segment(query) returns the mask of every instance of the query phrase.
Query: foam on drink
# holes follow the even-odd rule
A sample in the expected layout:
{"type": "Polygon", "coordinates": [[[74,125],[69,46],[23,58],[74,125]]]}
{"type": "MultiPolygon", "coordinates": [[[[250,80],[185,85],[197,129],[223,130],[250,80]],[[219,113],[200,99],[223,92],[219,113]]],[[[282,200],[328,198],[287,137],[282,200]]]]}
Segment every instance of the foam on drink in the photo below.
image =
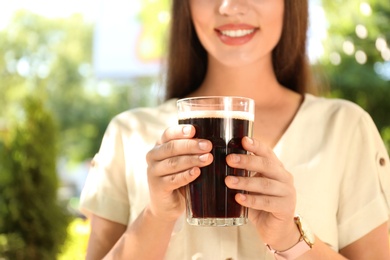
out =
{"type": "Polygon", "coordinates": [[[183,120],[193,118],[232,118],[251,121],[252,123],[254,120],[254,114],[252,113],[247,112],[243,111],[235,111],[213,110],[201,110],[199,111],[180,111],[178,114],[178,118],[179,120],[183,120]]]}

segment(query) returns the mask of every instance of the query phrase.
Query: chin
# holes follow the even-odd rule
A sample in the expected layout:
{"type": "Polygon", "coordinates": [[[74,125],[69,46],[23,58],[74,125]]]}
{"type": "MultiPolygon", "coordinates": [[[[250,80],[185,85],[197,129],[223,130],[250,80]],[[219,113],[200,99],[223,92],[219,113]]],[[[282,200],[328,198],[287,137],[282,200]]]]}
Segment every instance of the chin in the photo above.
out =
{"type": "Polygon", "coordinates": [[[255,62],[254,60],[250,60],[236,59],[231,59],[227,60],[220,60],[219,62],[222,66],[226,67],[237,68],[241,68],[253,65],[255,62]]]}
{"type": "Polygon", "coordinates": [[[216,66],[230,67],[233,68],[242,68],[250,66],[261,67],[271,65],[272,67],[272,56],[267,54],[250,52],[240,53],[236,53],[238,52],[233,53],[223,52],[225,53],[220,53],[216,55],[213,55],[210,61],[212,66],[214,62],[216,66]]]}

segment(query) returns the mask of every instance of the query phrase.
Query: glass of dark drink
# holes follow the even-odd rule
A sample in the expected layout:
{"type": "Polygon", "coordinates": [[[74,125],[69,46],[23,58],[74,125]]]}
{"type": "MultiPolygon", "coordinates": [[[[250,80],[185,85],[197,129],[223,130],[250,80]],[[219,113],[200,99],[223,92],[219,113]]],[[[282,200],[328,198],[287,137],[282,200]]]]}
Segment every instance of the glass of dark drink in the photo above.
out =
{"type": "Polygon", "coordinates": [[[192,225],[203,226],[236,226],[246,224],[247,222],[248,209],[242,206],[235,201],[235,195],[244,191],[230,189],[226,186],[225,181],[226,176],[231,175],[248,177],[249,173],[245,170],[233,168],[227,165],[226,160],[226,156],[231,153],[242,154],[248,153],[243,149],[241,141],[244,136],[252,137],[255,105],[253,99],[241,97],[217,96],[208,96],[206,97],[196,97],[181,99],[177,101],[178,111],[178,120],[179,124],[190,124],[194,126],[196,130],[195,138],[209,139],[213,145],[212,152],[214,159],[211,165],[201,168],[201,175],[194,181],[185,187],[187,222],[192,225]]]}

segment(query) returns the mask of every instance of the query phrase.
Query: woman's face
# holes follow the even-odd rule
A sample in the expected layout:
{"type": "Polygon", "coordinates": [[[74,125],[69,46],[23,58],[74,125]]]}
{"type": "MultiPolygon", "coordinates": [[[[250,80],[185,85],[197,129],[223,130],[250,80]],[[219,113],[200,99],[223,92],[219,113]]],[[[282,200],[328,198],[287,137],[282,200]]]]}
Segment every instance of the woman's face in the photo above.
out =
{"type": "Polygon", "coordinates": [[[264,60],[271,63],[272,55],[272,51],[277,44],[281,36],[283,24],[284,6],[284,0],[189,0],[192,18],[199,39],[209,55],[209,59],[214,59],[227,66],[241,66],[264,60]]]}

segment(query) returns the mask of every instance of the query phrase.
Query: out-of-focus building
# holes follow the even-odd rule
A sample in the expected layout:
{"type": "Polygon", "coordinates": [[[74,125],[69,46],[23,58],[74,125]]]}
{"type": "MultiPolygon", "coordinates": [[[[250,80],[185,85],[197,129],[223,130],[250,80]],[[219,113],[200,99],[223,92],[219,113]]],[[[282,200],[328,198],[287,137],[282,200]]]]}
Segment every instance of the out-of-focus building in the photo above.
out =
{"type": "Polygon", "coordinates": [[[152,59],[144,55],[148,50],[152,53],[153,45],[153,40],[149,40],[144,37],[145,26],[140,19],[140,14],[142,7],[141,0],[132,0],[128,1],[118,0],[101,0],[97,2],[98,7],[98,11],[95,24],[93,51],[93,63],[95,74],[98,78],[105,78],[119,80],[126,80],[132,77],[153,76],[159,74],[160,63],[160,59],[152,59]]]}

